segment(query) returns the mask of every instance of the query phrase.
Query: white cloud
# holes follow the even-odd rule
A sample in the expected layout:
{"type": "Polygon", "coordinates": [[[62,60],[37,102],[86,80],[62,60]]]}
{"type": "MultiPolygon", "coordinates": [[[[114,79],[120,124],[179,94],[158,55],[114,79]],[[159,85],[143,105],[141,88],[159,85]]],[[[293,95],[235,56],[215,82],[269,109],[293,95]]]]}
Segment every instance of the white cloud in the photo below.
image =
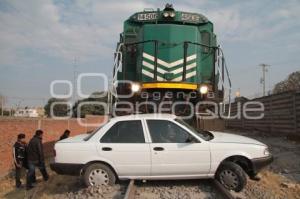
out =
{"type": "Polygon", "coordinates": [[[281,8],[274,12],[273,16],[277,18],[290,19],[294,19],[299,20],[300,14],[300,2],[296,0],[297,1],[293,0],[295,1],[288,1],[283,4],[281,8]]]}
{"type": "Polygon", "coordinates": [[[98,58],[112,58],[114,49],[118,39],[118,36],[122,28],[122,21],[135,11],[132,10],[138,10],[151,5],[137,1],[133,1],[129,3],[118,3],[113,1],[105,3],[98,1],[78,1],[73,5],[67,5],[60,7],[54,4],[51,0],[39,1],[29,0],[31,1],[6,1],[10,6],[10,10],[0,12],[0,21],[1,25],[0,34],[0,52],[1,64],[12,64],[21,63],[29,57],[19,57],[20,51],[28,49],[39,52],[49,57],[60,58],[64,60],[72,60],[76,57],[83,61],[98,58]],[[86,17],[86,21],[80,20],[86,17]],[[85,14],[89,15],[87,17],[83,15],[85,14]]]}
{"type": "MultiPolygon", "coordinates": [[[[50,0],[39,1],[33,0],[21,1],[11,0],[6,2],[11,8],[7,11],[0,11],[0,21],[1,25],[0,34],[0,64],[20,64],[25,62],[24,60],[30,60],[35,59],[30,57],[22,56],[23,51],[29,49],[32,51],[38,51],[42,54],[47,56],[69,61],[77,57],[82,61],[96,59],[112,59],[113,55],[113,51],[118,40],[118,36],[122,29],[123,21],[135,12],[148,8],[163,7],[163,3],[159,2],[153,3],[148,3],[144,1],[108,1],[108,2],[89,0],[85,1],[79,0],[74,1],[72,4],[60,3],[55,4],[50,0]]],[[[201,1],[193,0],[191,1],[174,3],[174,8],[178,10],[202,12],[214,23],[216,32],[220,41],[245,41],[262,40],[270,37],[289,27],[299,19],[300,5],[295,1],[291,1],[278,9],[274,9],[270,14],[262,12],[259,15],[255,13],[244,14],[245,7],[253,7],[258,9],[262,7],[259,1],[247,3],[243,2],[230,5],[221,5],[215,2],[204,0],[201,1]]]]}
{"type": "Polygon", "coordinates": [[[258,40],[262,41],[271,38],[282,31],[297,24],[300,25],[300,3],[296,0],[291,0],[284,4],[276,5],[276,3],[267,5],[262,1],[241,1],[233,3],[221,4],[214,1],[207,2],[203,0],[200,4],[197,2],[191,2],[187,5],[183,4],[182,8],[198,12],[202,12],[208,19],[214,23],[215,30],[220,40],[233,41],[251,41],[258,40]]]}

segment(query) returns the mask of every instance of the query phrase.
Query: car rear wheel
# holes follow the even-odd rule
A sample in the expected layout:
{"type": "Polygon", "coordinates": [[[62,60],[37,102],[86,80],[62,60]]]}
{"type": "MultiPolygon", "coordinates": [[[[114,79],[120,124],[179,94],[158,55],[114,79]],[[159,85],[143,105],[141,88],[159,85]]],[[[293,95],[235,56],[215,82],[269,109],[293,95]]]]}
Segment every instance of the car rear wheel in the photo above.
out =
{"type": "Polygon", "coordinates": [[[237,192],[239,192],[245,187],[247,180],[246,174],[245,173],[243,169],[238,165],[233,162],[224,162],[220,167],[217,172],[216,177],[219,182],[227,189],[229,190],[233,190],[237,192]]]}
{"type": "Polygon", "coordinates": [[[85,185],[88,186],[111,185],[115,184],[116,178],[114,172],[107,166],[103,164],[99,163],[95,163],[90,165],[85,169],[85,171],[83,177],[85,185]]]}

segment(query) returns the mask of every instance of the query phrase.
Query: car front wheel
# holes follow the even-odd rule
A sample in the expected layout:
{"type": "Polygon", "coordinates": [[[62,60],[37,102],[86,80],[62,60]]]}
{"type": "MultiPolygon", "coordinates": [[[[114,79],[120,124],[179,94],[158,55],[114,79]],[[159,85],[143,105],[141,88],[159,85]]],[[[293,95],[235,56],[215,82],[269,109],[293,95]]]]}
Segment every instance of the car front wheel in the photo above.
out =
{"type": "Polygon", "coordinates": [[[107,166],[103,164],[99,163],[95,163],[90,165],[85,169],[85,171],[83,177],[84,182],[86,186],[92,186],[107,185],[111,185],[115,184],[116,178],[114,172],[107,166]]]}
{"type": "Polygon", "coordinates": [[[234,163],[235,162],[224,162],[220,167],[217,172],[216,175],[217,180],[227,189],[229,190],[233,190],[237,192],[239,192],[245,187],[247,180],[246,175],[244,171],[239,165],[234,163]]]}

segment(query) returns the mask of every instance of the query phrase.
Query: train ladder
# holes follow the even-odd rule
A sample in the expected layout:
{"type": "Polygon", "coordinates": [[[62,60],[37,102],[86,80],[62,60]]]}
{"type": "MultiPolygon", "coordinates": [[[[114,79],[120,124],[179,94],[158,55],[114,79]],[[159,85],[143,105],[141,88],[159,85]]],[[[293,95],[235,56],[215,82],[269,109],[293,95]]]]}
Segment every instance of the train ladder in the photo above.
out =
{"type": "Polygon", "coordinates": [[[111,85],[110,83],[111,87],[108,90],[107,98],[108,106],[108,112],[110,116],[112,113],[113,100],[115,97],[115,101],[118,101],[117,90],[116,91],[117,83],[117,76],[118,72],[122,70],[122,52],[121,50],[124,44],[123,43],[119,43],[117,46],[116,51],[114,54],[114,60],[113,73],[113,77],[111,85]]]}

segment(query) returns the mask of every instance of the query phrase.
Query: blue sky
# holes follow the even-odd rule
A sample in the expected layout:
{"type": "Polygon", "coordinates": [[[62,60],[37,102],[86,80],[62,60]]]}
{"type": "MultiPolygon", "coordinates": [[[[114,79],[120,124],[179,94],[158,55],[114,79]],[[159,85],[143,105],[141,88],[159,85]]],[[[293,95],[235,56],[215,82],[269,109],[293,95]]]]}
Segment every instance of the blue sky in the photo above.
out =
{"type": "MultiPolygon", "coordinates": [[[[158,1],[130,1],[70,0],[66,1],[46,0],[41,1],[37,0],[0,0],[0,7],[0,93],[7,97],[7,105],[42,105],[50,95],[49,85],[52,80],[65,79],[73,81],[74,71],[74,59],[76,59],[76,71],[81,72],[101,72],[110,75],[112,71],[113,53],[121,31],[123,21],[135,12],[141,11],[145,8],[162,8],[168,2],[158,1]],[[25,98],[23,100],[11,97],[25,98]]],[[[247,96],[254,96],[262,91],[259,81],[261,76],[261,69],[258,65],[263,62],[271,65],[267,77],[267,89],[272,89],[275,83],[286,78],[289,73],[300,69],[300,1],[296,0],[281,1],[277,0],[259,0],[255,1],[233,0],[220,1],[204,0],[193,0],[185,1],[169,1],[177,10],[197,12],[205,15],[214,23],[219,43],[224,49],[232,80],[234,91],[240,89],[241,94],[247,96]]],[[[87,93],[102,88],[99,83],[94,79],[86,82],[84,86],[87,93]]],[[[64,91],[65,87],[59,90],[64,91]]]]}

